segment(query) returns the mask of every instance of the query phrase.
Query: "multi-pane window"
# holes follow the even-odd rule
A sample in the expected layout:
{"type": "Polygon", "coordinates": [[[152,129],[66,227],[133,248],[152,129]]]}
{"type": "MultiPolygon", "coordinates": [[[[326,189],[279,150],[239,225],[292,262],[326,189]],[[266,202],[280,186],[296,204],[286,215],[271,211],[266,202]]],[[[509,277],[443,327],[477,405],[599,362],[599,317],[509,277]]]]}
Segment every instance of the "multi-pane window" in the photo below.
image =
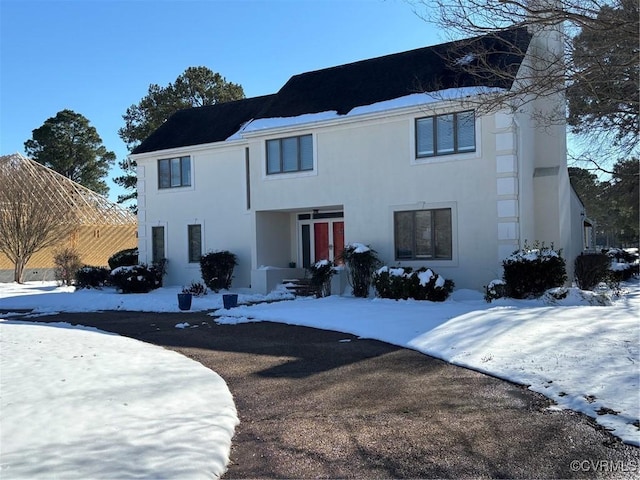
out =
{"type": "Polygon", "coordinates": [[[313,146],[312,135],[306,135],[269,140],[266,142],[267,164],[267,174],[274,174],[307,171],[313,170],[313,146]]]}
{"type": "Polygon", "coordinates": [[[188,259],[189,263],[198,263],[202,254],[202,245],[201,224],[193,224],[188,226],[188,259]]]}
{"type": "Polygon", "coordinates": [[[439,209],[394,212],[395,250],[395,260],[410,260],[433,259],[448,260],[452,259],[452,221],[451,208],[439,209]]]}
{"type": "Polygon", "coordinates": [[[189,155],[188,156],[180,157],[158,160],[158,180],[160,189],[190,186],[191,184],[191,164],[189,155]]]}
{"type": "Polygon", "coordinates": [[[152,263],[160,263],[165,257],[165,243],[164,226],[153,226],[152,229],[152,263]]]}
{"type": "Polygon", "coordinates": [[[476,150],[475,139],[475,118],[473,110],[455,113],[439,115],[416,119],[416,157],[426,157],[459,153],[472,152],[476,150]]]}

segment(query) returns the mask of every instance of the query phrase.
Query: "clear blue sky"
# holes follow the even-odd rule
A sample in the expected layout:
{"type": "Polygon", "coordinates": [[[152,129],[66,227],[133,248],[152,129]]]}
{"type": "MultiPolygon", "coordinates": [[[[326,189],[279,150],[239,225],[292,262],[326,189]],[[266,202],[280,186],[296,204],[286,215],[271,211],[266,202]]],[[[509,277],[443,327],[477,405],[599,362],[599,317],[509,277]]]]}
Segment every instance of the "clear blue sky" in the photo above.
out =
{"type": "MultiPolygon", "coordinates": [[[[33,131],[60,110],[70,109],[85,116],[97,130],[107,148],[115,152],[119,161],[129,153],[116,133],[124,124],[122,117],[128,107],[139,102],[152,82],[164,86],[173,81],[189,66],[205,66],[243,87],[247,97],[276,93],[291,75],[439,43],[449,39],[416,15],[409,3],[399,0],[221,0],[200,1],[180,0],[0,0],[0,155],[22,152],[33,131]]],[[[110,181],[112,199],[122,192],[110,181]]],[[[119,175],[119,169],[114,168],[109,177],[119,175]]]]}

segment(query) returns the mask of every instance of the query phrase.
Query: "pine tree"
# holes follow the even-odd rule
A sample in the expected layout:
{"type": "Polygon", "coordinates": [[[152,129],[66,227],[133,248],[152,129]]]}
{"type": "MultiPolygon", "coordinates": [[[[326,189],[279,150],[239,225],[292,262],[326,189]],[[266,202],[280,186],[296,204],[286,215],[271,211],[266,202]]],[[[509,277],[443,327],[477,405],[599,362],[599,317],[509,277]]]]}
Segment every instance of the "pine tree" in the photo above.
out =
{"type": "Polygon", "coordinates": [[[106,195],[109,189],[104,179],[107,175],[110,167],[114,162],[116,157],[114,153],[107,150],[96,130],[86,117],[71,110],[65,109],[45,121],[43,125],[32,132],[32,138],[24,143],[26,154],[37,162],[98,193],[106,195]]]}
{"type": "MultiPolygon", "coordinates": [[[[228,82],[219,73],[215,73],[206,67],[188,67],[175,81],[164,87],[154,84],[150,85],[146,96],[142,98],[138,104],[131,105],[123,116],[126,125],[118,131],[119,135],[126,144],[130,152],[145,139],[174,113],[181,109],[210,105],[244,98],[244,92],[241,85],[228,82]]],[[[118,197],[118,202],[123,203],[137,197],[136,189],[135,163],[124,160],[118,164],[126,174],[113,179],[115,183],[125,188],[129,192],[118,197]]]]}

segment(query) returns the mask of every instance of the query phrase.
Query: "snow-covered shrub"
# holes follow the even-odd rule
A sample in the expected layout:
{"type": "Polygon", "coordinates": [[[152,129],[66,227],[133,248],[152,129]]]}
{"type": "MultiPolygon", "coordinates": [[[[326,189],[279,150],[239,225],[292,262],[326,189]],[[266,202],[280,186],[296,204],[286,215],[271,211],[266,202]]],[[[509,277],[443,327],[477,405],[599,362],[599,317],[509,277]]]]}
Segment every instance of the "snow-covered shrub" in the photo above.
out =
{"type": "Polygon", "coordinates": [[[200,261],[201,274],[206,286],[216,293],[223,289],[228,289],[231,287],[234,267],[237,265],[237,258],[235,254],[225,250],[221,251],[210,252],[201,256],[200,261]]]}
{"type": "Polygon", "coordinates": [[[75,277],[76,286],[78,289],[87,288],[99,288],[108,284],[110,276],[110,270],[104,267],[84,266],[77,271],[75,277]]]}
{"type": "Polygon", "coordinates": [[[314,290],[317,297],[323,297],[331,295],[331,277],[337,272],[335,272],[333,263],[329,260],[324,259],[317,262],[307,269],[311,275],[310,283],[314,290]]]}
{"type": "Polygon", "coordinates": [[[409,267],[393,267],[383,266],[373,274],[373,283],[377,296],[382,298],[401,299],[405,299],[412,298],[416,300],[445,301],[453,290],[454,285],[453,281],[445,279],[441,276],[436,274],[430,269],[424,267],[418,270],[414,271],[409,267]]]}
{"type": "Polygon", "coordinates": [[[515,252],[503,261],[503,279],[506,283],[508,296],[519,299],[540,297],[548,289],[564,285],[567,279],[565,260],[562,258],[561,251],[555,251],[552,247],[546,247],[537,243],[530,247],[525,243],[524,248],[515,252]]]}
{"type": "Polygon", "coordinates": [[[611,305],[611,300],[606,293],[588,291],[577,288],[557,287],[546,291],[542,297],[543,302],[550,305],[573,306],[607,306],[611,305]]]}
{"type": "Polygon", "coordinates": [[[614,284],[618,284],[623,281],[629,281],[634,275],[638,275],[638,255],[622,249],[613,248],[613,249],[602,251],[610,261],[609,270],[609,281],[614,284]]]}
{"type": "Polygon", "coordinates": [[[110,278],[111,283],[122,293],[146,293],[161,286],[162,277],[162,273],[156,266],[139,265],[125,266],[118,267],[111,271],[110,278]]]}
{"type": "Polygon", "coordinates": [[[204,297],[207,293],[207,288],[203,283],[199,282],[192,282],[189,287],[183,287],[182,292],[184,294],[190,294],[195,297],[204,297]]]}
{"type": "Polygon", "coordinates": [[[54,256],[55,272],[54,270],[55,279],[63,285],[71,285],[75,277],[76,273],[81,267],[82,263],[78,254],[73,248],[65,248],[55,253],[54,256]]]}
{"type": "Polygon", "coordinates": [[[138,248],[132,248],[119,251],[114,254],[108,259],[108,264],[112,271],[113,270],[121,266],[130,266],[138,264],[138,248]]]}
{"type": "Polygon", "coordinates": [[[383,266],[374,273],[372,277],[373,285],[377,296],[381,298],[401,299],[405,299],[409,297],[408,286],[405,278],[407,274],[411,272],[411,268],[393,267],[383,266]]]}
{"type": "Polygon", "coordinates": [[[367,298],[371,284],[373,272],[376,270],[380,263],[376,252],[368,246],[361,243],[353,243],[346,245],[340,257],[348,267],[348,278],[353,290],[354,297],[367,298]]]}
{"type": "Polygon", "coordinates": [[[578,287],[583,290],[591,290],[602,282],[607,281],[610,263],[610,259],[606,254],[600,253],[581,253],[576,259],[574,264],[575,280],[578,287]]]}
{"type": "Polygon", "coordinates": [[[497,299],[507,297],[507,289],[506,282],[501,279],[493,279],[485,288],[485,293],[484,298],[487,303],[497,299]]]}

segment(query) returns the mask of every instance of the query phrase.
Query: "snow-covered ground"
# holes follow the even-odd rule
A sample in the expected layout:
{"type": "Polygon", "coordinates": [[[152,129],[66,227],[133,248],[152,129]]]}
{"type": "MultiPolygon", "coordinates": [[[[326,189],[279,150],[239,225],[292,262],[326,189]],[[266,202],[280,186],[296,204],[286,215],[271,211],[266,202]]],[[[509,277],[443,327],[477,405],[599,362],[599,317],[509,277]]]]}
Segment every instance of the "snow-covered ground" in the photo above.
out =
{"type": "MultiPolygon", "coordinates": [[[[49,471],[65,478],[82,476],[147,477],[206,477],[225,469],[230,441],[237,420],[229,391],[217,375],[177,354],[117,336],[82,329],[12,323],[10,314],[0,315],[1,350],[0,419],[2,431],[0,458],[3,479],[38,474],[44,460],[49,471]],[[215,466],[201,454],[218,447],[215,466]],[[94,458],[114,458],[112,467],[105,464],[91,465],[94,458]],[[112,468],[105,471],[85,470],[81,468],[112,468]],[[212,397],[225,399],[219,403],[210,402],[212,397]],[[165,428],[172,423],[181,425],[176,429],[165,428]]],[[[571,288],[565,300],[499,300],[487,305],[478,291],[458,290],[444,303],[335,297],[243,305],[268,298],[238,290],[240,307],[212,312],[218,323],[274,321],[340,331],[409,348],[528,386],[554,400],[559,408],[569,408],[591,416],[627,443],[640,446],[640,285],[636,282],[626,285],[626,293],[606,306],[596,306],[600,298],[571,288]]],[[[34,309],[34,314],[58,312],[88,312],[101,310],[178,311],[176,296],[180,288],[164,288],[145,294],[118,295],[113,289],[75,291],[50,284],[31,283],[24,286],[0,283],[0,309],[34,309]]],[[[192,310],[209,310],[222,308],[222,294],[211,294],[193,300],[192,310]]],[[[286,298],[286,294],[275,292],[268,299],[286,298]]],[[[191,328],[187,321],[178,323],[176,328],[191,328]]]]}

